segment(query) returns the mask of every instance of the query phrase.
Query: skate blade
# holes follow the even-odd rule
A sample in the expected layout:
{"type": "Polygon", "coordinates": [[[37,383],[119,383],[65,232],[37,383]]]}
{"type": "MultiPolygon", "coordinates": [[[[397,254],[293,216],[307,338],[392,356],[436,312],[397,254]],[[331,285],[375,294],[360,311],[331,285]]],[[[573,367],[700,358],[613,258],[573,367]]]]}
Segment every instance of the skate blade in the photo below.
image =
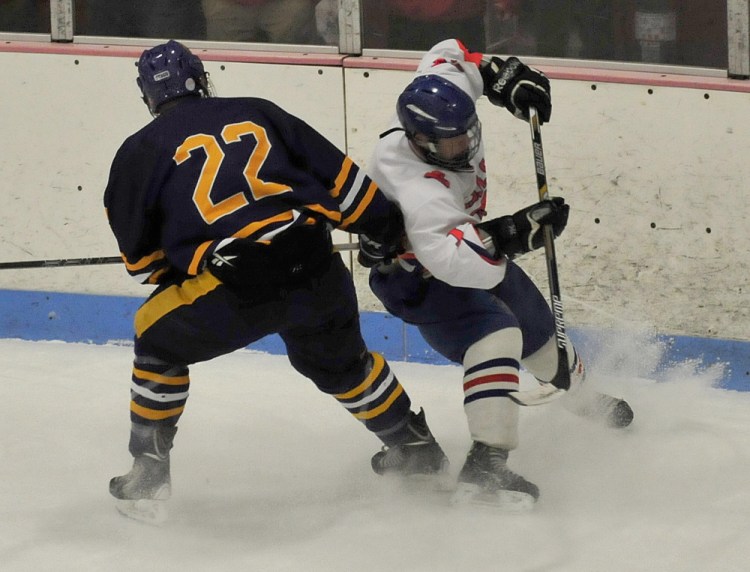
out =
{"type": "Polygon", "coordinates": [[[475,505],[489,507],[505,512],[522,513],[532,511],[535,505],[535,498],[529,494],[518,491],[500,490],[493,492],[487,492],[482,490],[478,485],[467,483],[458,483],[450,501],[453,506],[462,506],[475,505]]]}
{"type": "Polygon", "coordinates": [[[137,521],[157,526],[163,525],[168,519],[168,511],[165,500],[160,500],[143,499],[135,500],[128,500],[116,499],[115,504],[117,510],[123,515],[137,521]]]}
{"type": "Polygon", "coordinates": [[[542,405],[558,399],[566,394],[567,390],[558,388],[550,383],[543,383],[541,386],[534,389],[524,391],[510,392],[507,396],[517,404],[523,406],[533,406],[542,405]]]}

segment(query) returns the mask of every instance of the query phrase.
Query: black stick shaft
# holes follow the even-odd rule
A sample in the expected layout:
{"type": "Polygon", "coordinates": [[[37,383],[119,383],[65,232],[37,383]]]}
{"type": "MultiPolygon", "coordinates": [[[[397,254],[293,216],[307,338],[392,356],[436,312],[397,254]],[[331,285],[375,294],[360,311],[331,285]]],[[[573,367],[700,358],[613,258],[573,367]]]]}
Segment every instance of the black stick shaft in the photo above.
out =
{"type": "Polygon", "coordinates": [[[17,269],[40,268],[74,266],[112,264],[124,262],[120,256],[115,256],[111,257],[72,258],[66,259],[35,260],[31,261],[5,262],[0,263],[0,269],[17,269]]]}
{"type": "MultiPolygon", "coordinates": [[[[41,260],[10,262],[0,262],[0,270],[5,269],[21,269],[62,267],[111,264],[122,263],[123,261],[120,256],[114,256],[110,257],[101,257],[79,258],[41,260]]],[[[334,244],[334,251],[339,252],[343,251],[356,250],[359,248],[358,243],[334,244]]]]}
{"type": "MultiPolygon", "coordinates": [[[[551,302],[555,326],[555,333],[558,352],[558,371],[552,383],[558,388],[567,390],[570,386],[570,375],[567,342],[558,274],[553,231],[551,225],[545,225],[542,230],[544,234],[545,255],[548,273],[551,302]]],[[[532,107],[530,111],[530,123],[539,200],[543,201],[549,198],[539,117],[536,109],[532,107]]]]}

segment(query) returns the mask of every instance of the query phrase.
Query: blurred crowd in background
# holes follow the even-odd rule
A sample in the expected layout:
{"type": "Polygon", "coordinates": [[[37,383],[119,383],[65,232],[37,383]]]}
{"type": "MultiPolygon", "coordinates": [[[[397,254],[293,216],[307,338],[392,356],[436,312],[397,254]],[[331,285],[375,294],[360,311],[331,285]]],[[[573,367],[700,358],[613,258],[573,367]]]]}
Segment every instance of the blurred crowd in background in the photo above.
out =
{"type": "MultiPolygon", "coordinates": [[[[361,0],[363,49],[424,51],[444,38],[459,38],[473,50],[496,54],[650,63],[717,68],[727,68],[727,6],[724,0],[361,0]]],[[[75,0],[75,35],[308,45],[338,45],[338,0],[126,0],[75,0]]],[[[50,0],[0,0],[0,32],[21,33],[50,33],[50,0]]]]}

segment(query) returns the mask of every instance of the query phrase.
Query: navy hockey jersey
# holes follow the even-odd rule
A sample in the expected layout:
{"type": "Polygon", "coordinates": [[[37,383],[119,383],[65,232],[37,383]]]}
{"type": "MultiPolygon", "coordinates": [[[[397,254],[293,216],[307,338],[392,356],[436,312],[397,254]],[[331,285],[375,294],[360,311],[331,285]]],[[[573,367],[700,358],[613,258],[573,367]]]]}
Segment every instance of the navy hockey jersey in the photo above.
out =
{"type": "Polygon", "coordinates": [[[375,184],[354,162],[309,125],[269,101],[257,98],[189,98],[154,120],[125,141],[114,158],[104,198],[106,212],[128,272],[142,283],[157,284],[172,268],[189,276],[201,272],[204,261],[223,240],[248,237],[264,242],[291,225],[304,223],[312,218],[326,221],[335,227],[357,233],[375,233],[389,215],[392,206],[375,184]]]}

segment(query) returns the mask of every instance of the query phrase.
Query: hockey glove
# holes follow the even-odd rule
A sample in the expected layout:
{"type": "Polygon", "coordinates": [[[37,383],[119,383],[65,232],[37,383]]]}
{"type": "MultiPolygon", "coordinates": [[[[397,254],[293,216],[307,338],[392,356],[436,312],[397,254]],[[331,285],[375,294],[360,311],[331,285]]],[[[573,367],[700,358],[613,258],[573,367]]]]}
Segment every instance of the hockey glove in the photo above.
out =
{"type": "Polygon", "coordinates": [[[359,246],[358,263],[367,268],[389,265],[400,253],[404,252],[403,244],[405,235],[403,217],[399,209],[393,203],[388,217],[376,230],[359,234],[359,246]]]}
{"type": "Polygon", "coordinates": [[[511,57],[504,61],[494,56],[490,61],[484,61],[480,67],[480,71],[484,81],[484,93],[494,105],[504,107],[515,116],[521,119],[529,121],[529,107],[535,107],[539,114],[540,123],[549,122],[552,108],[550,83],[547,77],[541,72],[525,65],[517,57],[511,57]]]}
{"type": "Polygon", "coordinates": [[[491,237],[495,250],[496,255],[504,254],[510,260],[528,252],[538,249],[544,245],[544,235],[541,231],[542,227],[548,225],[552,226],[554,236],[558,237],[563,231],[568,221],[569,207],[562,197],[555,197],[550,200],[540,202],[520,210],[511,216],[507,215],[475,225],[491,237]]]}
{"type": "Polygon", "coordinates": [[[272,253],[269,245],[260,243],[250,239],[236,239],[216,250],[206,264],[207,269],[217,278],[229,287],[238,290],[249,290],[257,288],[266,287],[268,280],[266,270],[272,262],[272,253]]]}
{"type": "Polygon", "coordinates": [[[325,223],[318,223],[313,225],[304,225],[296,226],[277,235],[270,244],[273,254],[277,282],[283,287],[297,287],[309,285],[311,281],[323,275],[330,267],[333,251],[333,247],[330,233],[325,223]]]}
{"type": "Polygon", "coordinates": [[[208,269],[225,284],[237,291],[255,298],[270,295],[274,295],[282,291],[307,285],[314,279],[322,275],[331,266],[332,246],[330,234],[324,224],[296,226],[279,234],[268,244],[259,243],[251,239],[237,239],[215,251],[207,263],[208,269]]]}
{"type": "Polygon", "coordinates": [[[399,253],[403,251],[400,240],[396,243],[382,243],[375,240],[364,234],[359,234],[359,251],[357,260],[359,264],[367,268],[386,265],[396,258],[399,253]]]}

